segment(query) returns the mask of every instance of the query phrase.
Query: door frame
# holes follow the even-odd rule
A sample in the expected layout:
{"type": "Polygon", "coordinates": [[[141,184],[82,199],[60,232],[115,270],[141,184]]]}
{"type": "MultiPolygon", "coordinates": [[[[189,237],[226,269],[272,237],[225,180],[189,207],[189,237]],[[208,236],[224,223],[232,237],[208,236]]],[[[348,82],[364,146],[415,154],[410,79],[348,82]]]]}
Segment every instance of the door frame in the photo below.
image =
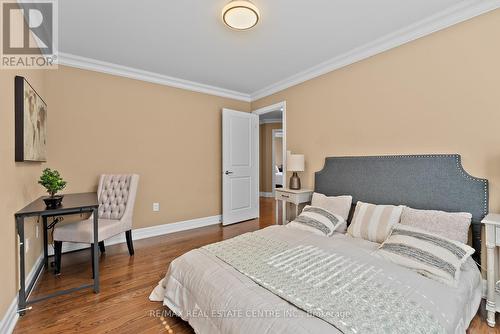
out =
{"type": "MultiPolygon", "coordinates": [[[[285,184],[287,179],[287,171],[286,167],[287,161],[287,146],[286,115],[286,101],[282,101],[277,103],[257,109],[251,112],[258,115],[265,114],[274,111],[282,109],[282,126],[283,138],[282,136],[283,146],[282,150],[283,158],[283,172],[285,184]]],[[[259,188],[260,186],[260,172],[259,174],[259,188]]],[[[286,189],[286,184],[282,186],[286,189]]],[[[260,132],[260,125],[259,127],[259,134],[260,132]]],[[[274,195],[274,189],[273,190],[273,197],[274,195]]],[[[274,188],[274,183],[272,187],[274,188]]]]}

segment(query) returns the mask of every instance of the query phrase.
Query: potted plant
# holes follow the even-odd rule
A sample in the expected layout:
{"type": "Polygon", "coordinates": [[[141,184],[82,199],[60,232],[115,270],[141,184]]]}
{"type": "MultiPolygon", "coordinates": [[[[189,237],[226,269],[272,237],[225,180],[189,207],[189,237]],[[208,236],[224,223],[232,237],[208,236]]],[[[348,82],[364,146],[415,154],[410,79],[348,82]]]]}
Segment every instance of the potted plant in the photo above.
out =
{"type": "Polygon", "coordinates": [[[54,209],[60,206],[62,202],[63,195],[56,195],[59,191],[63,190],[66,186],[66,181],[64,181],[60,174],[57,170],[52,170],[49,168],[43,169],[43,171],[38,182],[41,185],[46,189],[50,196],[43,198],[43,199],[48,209],[54,209]]]}

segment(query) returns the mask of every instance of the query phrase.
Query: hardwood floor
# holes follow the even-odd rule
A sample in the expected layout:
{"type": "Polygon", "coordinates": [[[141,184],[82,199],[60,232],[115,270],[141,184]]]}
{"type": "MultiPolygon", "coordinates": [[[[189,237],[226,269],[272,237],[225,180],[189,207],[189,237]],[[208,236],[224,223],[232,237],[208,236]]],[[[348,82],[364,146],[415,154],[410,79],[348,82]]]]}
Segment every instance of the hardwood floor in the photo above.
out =
{"type": "MultiPolygon", "coordinates": [[[[80,291],[70,295],[61,296],[34,304],[33,309],[20,319],[13,333],[169,333],[168,328],[173,333],[194,333],[190,326],[175,316],[159,303],[149,301],[148,296],[159,280],[163,278],[170,262],[177,257],[192,249],[274,224],[274,199],[261,198],[261,218],[225,227],[213,226],[147,239],[134,241],[135,255],[130,258],[125,244],[106,247],[106,253],[101,256],[100,268],[101,272],[101,293],[95,294],[88,290],[80,291]]],[[[51,272],[44,273],[32,295],[35,296],[78,285],[88,281],[91,276],[90,257],[90,249],[63,255],[62,274],[56,278],[51,272]]],[[[466,333],[500,333],[500,322],[495,329],[489,328],[484,319],[477,315],[466,333]]]]}

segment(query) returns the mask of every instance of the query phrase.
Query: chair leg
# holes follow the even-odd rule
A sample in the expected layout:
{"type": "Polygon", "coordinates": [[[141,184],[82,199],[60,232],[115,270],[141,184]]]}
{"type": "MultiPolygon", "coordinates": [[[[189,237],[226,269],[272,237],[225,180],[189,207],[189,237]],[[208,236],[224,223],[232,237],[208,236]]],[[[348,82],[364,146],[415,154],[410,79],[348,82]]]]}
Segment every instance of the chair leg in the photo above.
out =
{"type": "Polygon", "coordinates": [[[101,241],[98,243],[99,247],[101,253],[105,253],[105,248],[104,241],[101,241]]]}
{"type": "Polygon", "coordinates": [[[94,264],[93,266],[94,262],[94,245],[92,242],[90,249],[91,255],[91,259],[92,275],[92,279],[94,279],[94,264]]]}
{"type": "Polygon", "coordinates": [[[55,275],[59,275],[60,273],[61,268],[62,248],[62,241],[54,241],[54,245],[55,263],[55,275]]]}
{"type": "Polygon", "coordinates": [[[132,238],[131,230],[129,230],[125,232],[126,236],[127,245],[129,252],[130,256],[134,255],[133,241],[132,238]]]}

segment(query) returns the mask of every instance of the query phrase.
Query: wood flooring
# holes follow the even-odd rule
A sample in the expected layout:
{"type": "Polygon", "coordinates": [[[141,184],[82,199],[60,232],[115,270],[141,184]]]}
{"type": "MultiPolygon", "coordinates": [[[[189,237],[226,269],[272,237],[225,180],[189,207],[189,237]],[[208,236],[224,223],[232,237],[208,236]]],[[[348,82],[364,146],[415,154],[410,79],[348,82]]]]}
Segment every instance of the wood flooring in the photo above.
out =
{"type": "MultiPolygon", "coordinates": [[[[14,333],[108,333],[170,333],[195,333],[188,324],[174,316],[170,316],[171,312],[159,303],[149,301],[148,296],[159,280],[163,278],[170,262],[177,257],[192,249],[274,224],[274,200],[269,198],[261,198],[261,214],[259,219],[224,227],[216,225],[168,235],[135,241],[135,255],[129,258],[126,243],[106,247],[106,253],[100,258],[101,291],[98,295],[89,290],[85,290],[33,304],[33,309],[19,319],[14,333]]],[[[63,255],[62,264],[62,274],[56,277],[50,272],[43,273],[32,296],[44,294],[90,282],[91,273],[90,260],[90,249],[63,255]]],[[[474,319],[467,333],[500,333],[500,320],[496,328],[488,327],[485,320],[478,314],[474,319]]]]}

